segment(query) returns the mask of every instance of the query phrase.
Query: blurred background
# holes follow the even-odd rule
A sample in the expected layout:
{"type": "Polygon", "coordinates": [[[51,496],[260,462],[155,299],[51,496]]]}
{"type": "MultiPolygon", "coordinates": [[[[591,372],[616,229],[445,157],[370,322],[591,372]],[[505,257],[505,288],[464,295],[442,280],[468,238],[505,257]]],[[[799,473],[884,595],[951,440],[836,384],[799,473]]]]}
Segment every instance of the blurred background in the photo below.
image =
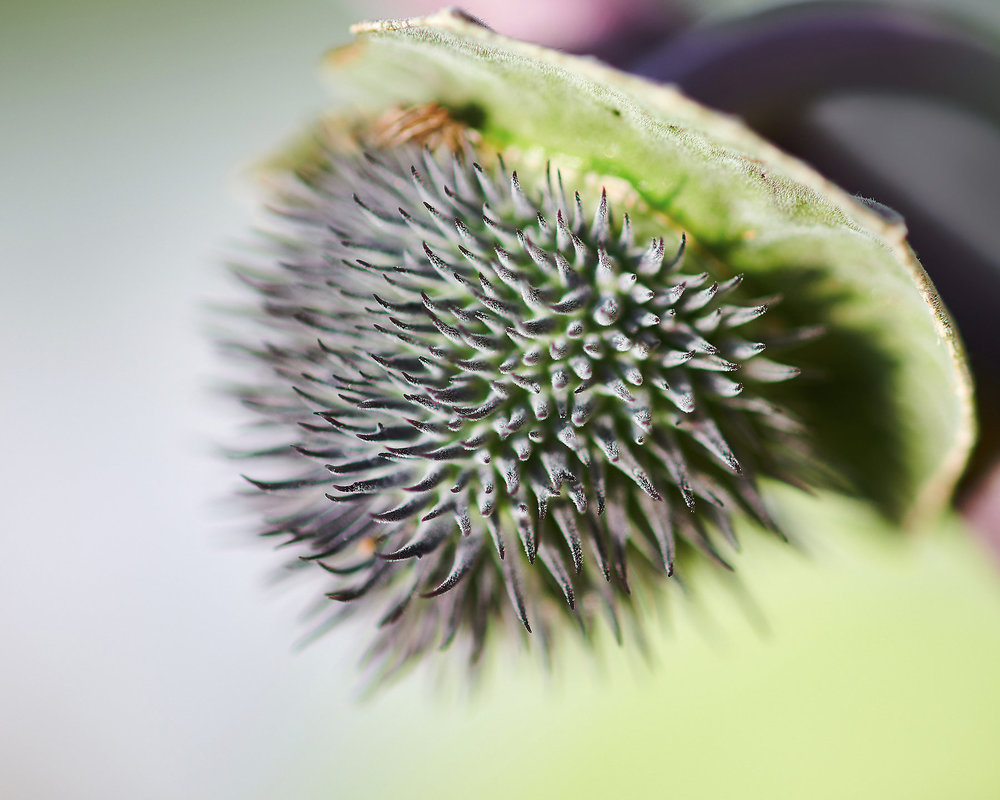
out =
{"type": "Polygon", "coordinates": [[[573,645],[549,674],[531,656],[500,656],[475,692],[418,674],[365,701],[355,663],[365,638],[348,628],[299,649],[323,583],[275,581],[285,557],[242,535],[226,502],[239,469],[212,454],[236,432],[231,408],[209,392],[221,369],[206,335],[206,305],[235,293],[221,265],[253,221],[247,168],[325,107],[317,60],[359,19],[428,13],[437,3],[229,0],[33,0],[1,0],[0,11],[0,442],[0,796],[38,799],[283,798],[633,797],[1000,798],[1000,579],[989,541],[1000,542],[995,419],[1000,309],[1000,78],[996,63],[1000,10],[994,0],[797,7],[741,0],[670,4],[665,0],[466,3],[500,32],[601,57],[652,77],[679,82],[698,98],[736,113],[846,186],[901,210],[910,221],[915,247],[965,330],[982,388],[985,437],[961,500],[977,536],[956,522],[908,539],[888,535],[858,509],[824,507],[823,534],[810,535],[815,513],[802,503],[805,553],[751,536],[738,565],[744,584],[691,599],[668,592],[645,659],[597,636],[598,659],[573,645]]]}

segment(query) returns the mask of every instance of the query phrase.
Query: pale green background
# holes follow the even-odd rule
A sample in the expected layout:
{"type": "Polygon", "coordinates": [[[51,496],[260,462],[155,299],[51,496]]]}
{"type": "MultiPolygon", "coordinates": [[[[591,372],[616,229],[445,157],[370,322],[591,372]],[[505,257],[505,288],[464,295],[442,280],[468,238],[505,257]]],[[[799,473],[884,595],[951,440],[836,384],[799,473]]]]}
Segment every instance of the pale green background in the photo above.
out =
{"type": "Polygon", "coordinates": [[[745,614],[740,596],[717,585],[703,607],[670,594],[673,624],[654,636],[653,665],[615,648],[595,666],[579,646],[547,677],[531,658],[502,658],[477,694],[440,688],[419,674],[371,702],[359,702],[355,632],[346,629],[299,653],[292,646],[306,628],[300,614],[322,590],[317,584],[268,587],[280,556],[242,543],[219,500],[232,488],[231,468],[210,456],[210,443],[234,435],[229,409],[205,390],[218,368],[204,335],[204,302],[230,295],[219,264],[251,222],[240,170],[322,108],[324,95],[313,68],[323,49],[345,38],[347,22],[383,12],[318,2],[6,2],[0,6],[0,533],[0,797],[54,800],[505,797],[623,797],[1000,798],[1000,583],[985,554],[954,530],[904,544],[866,536],[866,521],[836,510],[833,526],[806,515],[807,555],[755,538],[739,567],[758,610],[745,614]]]}

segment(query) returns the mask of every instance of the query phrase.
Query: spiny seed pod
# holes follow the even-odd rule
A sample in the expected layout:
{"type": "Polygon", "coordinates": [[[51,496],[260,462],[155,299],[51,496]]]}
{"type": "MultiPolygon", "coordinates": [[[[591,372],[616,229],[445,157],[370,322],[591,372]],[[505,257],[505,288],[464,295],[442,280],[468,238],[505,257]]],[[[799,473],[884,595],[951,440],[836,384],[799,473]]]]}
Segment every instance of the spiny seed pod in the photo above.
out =
{"type": "MultiPolygon", "coordinates": [[[[695,552],[726,566],[720,542],[735,546],[734,518],[777,531],[759,488],[763,479],[802,485],[830,479],[853,491],[862,486],[826,432],[816,390],[785,388],[799,370],[773,357],[824,332],[805,360],[853,385],[838,361],[845,334],[830,322],[843,314],[835,300],[810,298],[802,280],[781,306],[743,291],[740,274],[755,227],[724,247],[719,233],[734,212],[753,203],[717,197],[716,221],[651,204],[621,164],[606,171],[581,168],[582,144],[566,139],[568,153],[499,135],[479,118],[497,109],[465,102],[421,102],[326,126],[278,184],[271,203],[274,232],[260,262],[240,271],[261,299],[266,335],[239,348],[270,368],[269,377],[240,389],[241,399],[279,439],[255,455],[278,462],[277,479],[251,478],[264,495],[267,534],[286,537],[329,574],[339,616],[370,609],[380,626],[369,654],[387,672],[460,637],[477,660],[490,630],[513,618],[545,643],[556,620],[574,616],[585,629],[598,608],[607,610],[615,628],[634,582],[669,575],[695,552]]],[[[481,71],[481,39],[500,49],[498,75],[524,55],[515,46],[451,13],[387,31],[411,65],[413,31],[428,27],[433,65],[443,30],[475,39],[470,63],[481,71]]],[[[788,180],[752,163],[778,197],[788,180]]],[[[944,338],[951,349],[939,366],[955,379],[955,340],[944,338]]],[[[858,394],[859,430],[867,432],[868,399],[858,394]]],[[[776,230],[794,213],[821,215],[810,209],[774,212],[776,230]]],[[[447,62],[462,58],[464,43],[447,42],[447,62]]],[[[954,480],[954,465],[936,468],[935,482],[954,480]]],[[[533,99],[520,84],[514,93],[530,105],[533,99]]],[[[869,357],[868,345],[858,345],[854,357],[869,357]]]]}
{"type": "MultiPolygon", "coordinates": [[[[349,602],[370,595],[389,600],[384,625],[405,615],[420,617],[403,637],[385,626],[378,647],[416,653],[471,630],[477,653],[506,593],[520,622],[531,632],[529,604],[555,592],[571,611],[594,594],[614,609],[619,595],[628,593],[628,561],[640,557],[672,575],[677,540],[723,563],[712,536],[735,541],[729,516],[740,513],[773,528],[754,478],[790,474],[803,450],[794,422],[759,391],[798,372],[759,355],[766,345],[742,335],[767,306],[738,300],[739,275],[724,279],[685,270],[685,239],[674,235],[670,255],[663,235],[637,245],[629,214],[613,212],[605,189],[592,204],[566,189],[561,172],[549,168],[538,184],[525,182],[498,156],[485,168],[467,139],[459,152],[403,144],[352,155],[330,153],[322,171],[283,201],[286,240],[278,259],[283,271],[256,285],[283,336],[258,354],[282,379],[280,384],[245,393],[245,399],[276,423],[305,430],[295,447],[300,474],[291,480],[253,482],[263,490],[290,490],[296,504],[307,498],[308,510],[273,518],[278,530],[309,542],[313,559],[339,578],[330,598],[349,602]],[[519,541],[528,564],[547,573],[526,583],[509,543],[519,541]],[[409,609],[417,598],[441,598],[409,609]]],[[[645,223],[656,216],[636,206],[645,223]]]]}

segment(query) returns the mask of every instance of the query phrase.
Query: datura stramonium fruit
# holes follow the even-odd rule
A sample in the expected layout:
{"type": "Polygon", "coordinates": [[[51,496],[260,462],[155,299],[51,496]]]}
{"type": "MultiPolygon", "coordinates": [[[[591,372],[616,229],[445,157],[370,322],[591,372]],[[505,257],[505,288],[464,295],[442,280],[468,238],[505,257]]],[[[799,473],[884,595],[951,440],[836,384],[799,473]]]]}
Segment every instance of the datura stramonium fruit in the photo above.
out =
{"type": "Polygon", "coordinates": [[[356,25],[356,39],[327,60],[341,104],[267,168],[269,235],[238,271],[259,296],[255,325],[237,347],[257,366],[257,379],[237,390],[269,439],[254,453],[266,534],[284,537],[303,562],[326,570],[337,616],[369,611],[378,630],[368,655],[386,672],[457,638],[476,660],[491,630],[519,624],[545,642],[563,618],[586,628],[598,609],[616,626],[634,587],[668,579],[700,554],[723,565],[737,526],[781,530],[769,487],[776,483],[853,494],[900,522],[934,513],[948,497],[972,438],[969,383],[960,346],[936,293],[906,245],[903,223],[844,193],[728,118],[699,107],[679,94],[582,59],[506,39],[451,9],[426,19],[356,25]]]}

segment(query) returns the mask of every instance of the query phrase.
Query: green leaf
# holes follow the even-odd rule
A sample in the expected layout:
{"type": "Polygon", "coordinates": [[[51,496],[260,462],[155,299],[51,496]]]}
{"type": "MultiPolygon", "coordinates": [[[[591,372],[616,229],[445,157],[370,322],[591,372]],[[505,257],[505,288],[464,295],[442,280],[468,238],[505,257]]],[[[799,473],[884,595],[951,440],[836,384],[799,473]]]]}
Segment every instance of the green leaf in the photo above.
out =
{"type": "MultiPolygon", "coordinates": [[[[971,383],[962,346],[947,311],[908,245],[904,224],[885,218],[748,130],[739,121],[699,106],[675,90],[615,71],[591,59],[574,57],[499,36],[456,10],[446,10],[424,19],[357,24],[355,42],[333,52],[326,61],[331,83],[350,112],[340,120],[369,119],[393,105],[438,102],[482,134],[485,143],[498,148],[513,148],[540,163],[550,159],[605,180],[623,179],[648,205],[686,233],[704,257],[715,260],[761,292],[782,294],[781,315],[797,324],[823,324],[827,331],[807,352],[809,375],[785,385],[781,399],[805,419],[821,453],[849,491],[875,503],[889,518],[905,522],[936,514],[949,498],[974,439],[971,383]]],[[[282,158],[284,166],[310,161],[308,145],[282,158]]]]}

